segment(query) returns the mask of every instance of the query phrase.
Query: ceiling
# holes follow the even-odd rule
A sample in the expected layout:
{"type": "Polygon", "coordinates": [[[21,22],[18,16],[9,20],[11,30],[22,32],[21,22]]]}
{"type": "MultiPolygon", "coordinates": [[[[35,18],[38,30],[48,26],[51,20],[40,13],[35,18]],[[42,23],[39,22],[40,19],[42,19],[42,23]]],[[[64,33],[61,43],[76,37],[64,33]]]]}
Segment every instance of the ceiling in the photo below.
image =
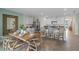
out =
{"type": "Polygon", "coordinates": [[[10,10],[16,12],[21,13],[28,16],[63,16],[67,15],[67,16],[75,14],[79,14],[79,8],[64,8],[66,9],[62,8],[5,8],[6,10],[10,10]]]}

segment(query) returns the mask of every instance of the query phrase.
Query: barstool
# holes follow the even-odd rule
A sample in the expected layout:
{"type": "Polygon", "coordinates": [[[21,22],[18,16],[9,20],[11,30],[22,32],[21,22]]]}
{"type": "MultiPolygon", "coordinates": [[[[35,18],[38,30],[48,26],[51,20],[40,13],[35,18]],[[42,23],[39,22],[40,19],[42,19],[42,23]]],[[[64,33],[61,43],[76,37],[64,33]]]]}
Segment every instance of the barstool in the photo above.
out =
{"type": "Polygon", "coordinates": [[[54,39],[59,39],[59,30],[57,28],[54,32],[54,39]]]}
{"type": "Polygon", "coordinates": [[[60,28],[59,33],[59,40],[64,40],[64,27],[62,28],[60,28]]]}

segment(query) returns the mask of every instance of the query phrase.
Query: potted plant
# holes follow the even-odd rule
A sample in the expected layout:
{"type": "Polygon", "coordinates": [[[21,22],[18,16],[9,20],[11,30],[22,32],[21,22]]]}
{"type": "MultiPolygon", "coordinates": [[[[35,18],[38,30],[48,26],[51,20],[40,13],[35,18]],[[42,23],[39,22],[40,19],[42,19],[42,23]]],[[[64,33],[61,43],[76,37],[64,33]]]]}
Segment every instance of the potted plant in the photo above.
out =
{"type": "Polygon", "coordinates": [[[23,26],[21,23],[19,28],[23,30],[25,30],[24,24],[23,26]]]}

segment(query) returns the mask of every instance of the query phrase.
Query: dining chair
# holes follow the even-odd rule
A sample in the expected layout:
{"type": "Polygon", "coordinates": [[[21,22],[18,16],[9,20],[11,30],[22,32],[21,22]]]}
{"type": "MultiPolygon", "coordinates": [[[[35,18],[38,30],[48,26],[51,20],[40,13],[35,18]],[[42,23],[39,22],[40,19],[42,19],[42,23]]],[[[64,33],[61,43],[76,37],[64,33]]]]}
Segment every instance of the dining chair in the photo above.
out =
{"type": "Polygon", "coordinates": [[[3,42],[3,36],[0,36],[0,44],[4,43],[3,42]]]}
{"type": "Polygon", "coordinates": [[[19,50],[19,48],[23,46],[26,42],[24,42],[20,40],[16,40],[16,38],[12,37],[11,37],[8,43],[8,50],[10,51],[14,51],[19,50]]]}
{"type": "Polygon", "coordinates": [[[41,42],[41,32],[35,32],[34,34],[34,38],[31,38],[29,41],[27,51],[37,51],[40,46],[41,42]]]}
{"type": "Polygon", "coordinates": [[[61,29],[60,27],[59,34],[59,40],[64,40],[64,27],[62,27],[61,29]]]}
{"type": "Polygon", "coordinates": [[[35,41],[35,45],[37,46],[37,50],[39,50],[41,47],[42,41],[43,43],[42,38],[34,38],[36,39],[31,39],[35,41]]]}
{"type": "Polygon", "coordinates": [[[37,51],[37,46],[34,40],[30,40],[28,43],[28,47],[27,47],[26,51],[37,51]]]}
{"type": "Polygon", "coordinates": [[[3,47],[3,36],[0,36],[0,50],[3,51],[4,50],[3,47]]]}
{"type": "Polygon", "coordinates": [[[8,51],[9,50],[9,46],[10,38],[7,36],[0,36],[0,39],[2,39],[2,43],[3,49],[4,51],[8,51]]]}
{"type": "Polygon", "coordinates": [[[8,49],[9,37],[5,36],[3,36],[3,47],[4,51],[7,51],[8,49]]]}
{"type": "Polygon", "coordinates": [[[8,49],[9,51],[13,51],[14,50],[17,43],[17,41],[14,42],[13,40],[9,40],[8,45],[8,49]]]}

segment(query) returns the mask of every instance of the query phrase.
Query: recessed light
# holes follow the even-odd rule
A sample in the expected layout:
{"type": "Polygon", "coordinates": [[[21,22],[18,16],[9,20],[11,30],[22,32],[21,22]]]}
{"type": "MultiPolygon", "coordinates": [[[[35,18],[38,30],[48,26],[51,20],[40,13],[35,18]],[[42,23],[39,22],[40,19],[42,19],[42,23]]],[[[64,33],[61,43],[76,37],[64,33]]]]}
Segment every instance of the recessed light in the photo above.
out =
{"type": "Polygon", "coordinates": [[[64,11],[67,11],[69,9],[65,8],[64,7],[64,11]]]}

